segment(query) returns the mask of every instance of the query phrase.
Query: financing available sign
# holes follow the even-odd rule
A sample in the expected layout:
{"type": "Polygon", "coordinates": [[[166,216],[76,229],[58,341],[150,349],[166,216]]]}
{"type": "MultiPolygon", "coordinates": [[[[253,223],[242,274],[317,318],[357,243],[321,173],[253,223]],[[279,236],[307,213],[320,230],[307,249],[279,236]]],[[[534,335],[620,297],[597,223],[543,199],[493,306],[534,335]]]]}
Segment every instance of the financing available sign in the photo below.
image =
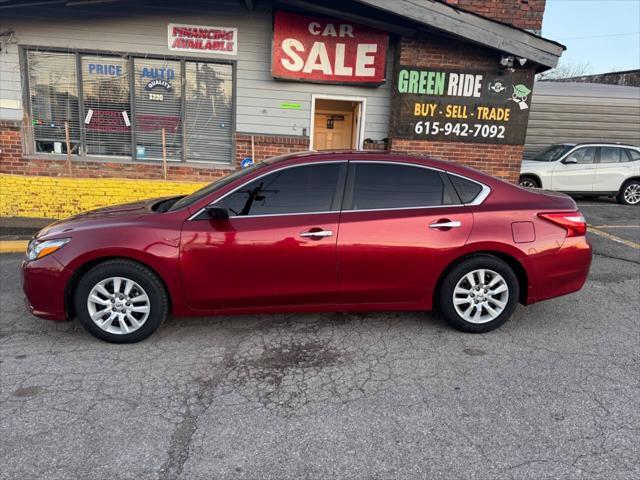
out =
{"type": "Polygon", "coordinates": [[[238,33],[237,28],[193,25],[184,24],[168,23],[168,50],[233,55],[237,55],[237,39],[238,33]]]}
{"type": "Polygon", "coordinates": [[[275,10],[272,55],[272,74],[274,78],[318,83],[355,84],[376,86],[384,83],[388,38],[388,33],[351,22],[323,17],[309,16],[275,10]]]}
{"type": "Polygon", "coordinates": [[[524,144],[533,83],[533,72],[528,70],[504,71],[467,71],[456,69],[427,68],[401,65],[396,72],[392,91],[394,112],[392,126],[396,138],[455,141],[502,144],[524,144]]]}

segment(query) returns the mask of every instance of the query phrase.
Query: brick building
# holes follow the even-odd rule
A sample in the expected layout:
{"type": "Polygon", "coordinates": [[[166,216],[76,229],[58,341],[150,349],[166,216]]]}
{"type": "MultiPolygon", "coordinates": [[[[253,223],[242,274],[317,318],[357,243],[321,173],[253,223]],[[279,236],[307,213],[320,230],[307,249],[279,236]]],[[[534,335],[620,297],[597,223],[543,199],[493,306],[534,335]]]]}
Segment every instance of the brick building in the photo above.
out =
{"type": "Polygon", "coordinates": [[[38,6],[21,6],[21,2],[10,0],[0,6],[0,215],[61,217],[86,208],[147,197],[189,192],[200,182],[208,182],[248,163],[283,153],[309,149],[383,149],[431,155],[477,168],[515,182],[521,161],[534,73],[554,67],[565,47],[539,37],[545,0],[448,0],[444,1],[330,0],[322,2],[291,0],[155,1],[38,2],[38,6]]]}

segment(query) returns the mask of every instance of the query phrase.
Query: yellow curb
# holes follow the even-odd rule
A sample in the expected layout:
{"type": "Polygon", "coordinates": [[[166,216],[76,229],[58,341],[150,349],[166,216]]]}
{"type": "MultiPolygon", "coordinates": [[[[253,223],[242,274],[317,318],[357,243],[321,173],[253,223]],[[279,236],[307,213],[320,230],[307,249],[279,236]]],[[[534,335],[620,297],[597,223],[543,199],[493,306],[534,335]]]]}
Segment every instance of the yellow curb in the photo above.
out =
{"type": "Polygon", "coordinates": [[[27,250],[28,241],[24,240],[10,241],[0,241],[0,253],[23,253],[27,250]]]}

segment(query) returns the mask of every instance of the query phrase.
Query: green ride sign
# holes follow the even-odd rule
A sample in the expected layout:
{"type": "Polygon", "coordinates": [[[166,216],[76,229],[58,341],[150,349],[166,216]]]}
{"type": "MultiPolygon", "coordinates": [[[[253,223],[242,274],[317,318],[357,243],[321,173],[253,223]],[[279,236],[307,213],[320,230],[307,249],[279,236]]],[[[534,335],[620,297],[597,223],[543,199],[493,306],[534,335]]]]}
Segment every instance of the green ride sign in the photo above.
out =
{"type": "Polygon", "coordinates": [[[392,132],[396,138],[455,141],[500,144],[524,144],[533,83],[533,71],[528,70],[504,71],[462,71],[458,69],[433,69],[401,65],[396,71],[392,91],[392,132]]]}

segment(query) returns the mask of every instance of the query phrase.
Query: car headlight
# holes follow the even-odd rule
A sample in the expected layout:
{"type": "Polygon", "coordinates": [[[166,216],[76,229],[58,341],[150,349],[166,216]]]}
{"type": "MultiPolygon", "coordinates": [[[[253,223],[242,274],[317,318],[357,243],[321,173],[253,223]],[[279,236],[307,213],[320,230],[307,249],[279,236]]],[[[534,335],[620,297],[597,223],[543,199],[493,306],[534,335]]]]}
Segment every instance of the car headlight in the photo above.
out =
{"type": "Polygon", "coordinates": [[[70,238],[61,238],[63,239],[58,239],[42,241],[37,241],[36,239],[32,239],[29,243],[26,254],[27,260],[32,261],[53,253],[61,248],[70,241],[70,238]]]}

